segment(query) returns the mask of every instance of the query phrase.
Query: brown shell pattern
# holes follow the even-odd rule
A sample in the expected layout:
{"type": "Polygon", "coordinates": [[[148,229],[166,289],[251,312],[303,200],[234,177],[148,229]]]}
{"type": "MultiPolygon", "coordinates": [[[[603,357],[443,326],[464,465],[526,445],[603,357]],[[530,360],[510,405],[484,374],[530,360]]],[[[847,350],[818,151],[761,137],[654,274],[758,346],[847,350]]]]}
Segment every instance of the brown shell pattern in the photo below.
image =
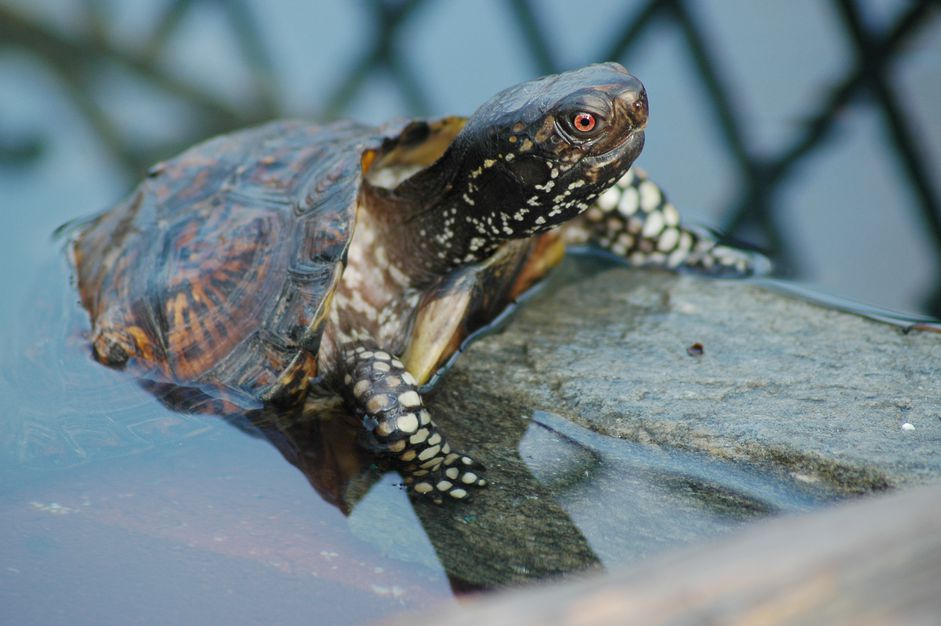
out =
{"type": "Polygon", "coordinates": [[[92,340],[98,360],[113,365],[127,363],[169,382],[227,389],[254,398],[263,397],[275,383],[291,384],[315,374],[316,352],[322,327],[318,313],[341,268],[355,218],[355,203],[360,184],[360,159],[364,149],[377,146],[381,139],[375,129],[346,122],[322,127],[299,122],[278,122],[213,139],[151,169],[150,175],[125,202],[102,214],[81,232],[73,247],[81,301],[92,319],[92,340]]]}

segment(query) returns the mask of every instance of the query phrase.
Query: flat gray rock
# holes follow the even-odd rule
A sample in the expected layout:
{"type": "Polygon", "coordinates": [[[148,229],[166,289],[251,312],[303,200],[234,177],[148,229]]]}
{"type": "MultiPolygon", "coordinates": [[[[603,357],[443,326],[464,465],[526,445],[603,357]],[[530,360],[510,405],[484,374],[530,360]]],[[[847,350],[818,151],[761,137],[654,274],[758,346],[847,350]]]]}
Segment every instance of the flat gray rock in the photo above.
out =
{"type": "Polygon", "coordinates": [[[503,332],[473,343],[445,379],[442,391],[458,388],[469,395],[478,390],[507,399],[507,404],[551,411],[596,432],[634,442],[700,452],[719,459],[767,464],[791,473],[797,479],[847,493],[921,483],[941,477],[941,334],[901,329],[778,294],[747,283],[600,266],[589,259],[570,260],[546,291],[522,308],[503,332]],[[691,356],[687,349],[698,343],[703,355],[691,356]]]}
{"type": "MultiPolygon", "coordinates": [[[[524,305],[504,328],[471,345],[431,395],[429,407],[454,444],[485,463],[492,484],[465,505],[416,503],[416,512],[439,560],[458,587],[487,587],[637,561],[665,549],[725,533],[763,516],[809,510],[853,495],[928,482],[941,477],[941,334],[915,331],[905,335],[899,328],[780,295],[744,281],[723,281],[614,267],[589,258],[568,259],[543,290],[524,305]],[[702,354],[687,350],[700,343],[702,354]]],[[[375,534],[377,545],[389,541],[375,534]]]]}

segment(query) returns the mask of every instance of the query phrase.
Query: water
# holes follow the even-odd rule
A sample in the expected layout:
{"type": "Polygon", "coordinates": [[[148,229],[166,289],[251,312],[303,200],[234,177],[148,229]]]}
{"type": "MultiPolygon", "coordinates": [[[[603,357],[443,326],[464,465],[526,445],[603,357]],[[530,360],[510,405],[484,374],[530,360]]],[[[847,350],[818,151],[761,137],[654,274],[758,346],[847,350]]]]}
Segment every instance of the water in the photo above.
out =
{"type": "Polygon", "coordinates": [[[87,465],[56,476],[45,476],[24,487],[3,482],[0,515],[6,529],[0,542],[2,561],[0,592],[3,622],[23,624],[244,623],[362,623],[391,613],[449,601],[450,588],[439,570],[386,557],[348,531],[343,515],[314,494],[304,479],[271,448],[232,429],[203,440],[172,446],[156,454],[87,465]]]}
{"type": "MultiPolygon", "coordinates": [[[[97,211],[125,195],[139,171],[126,149],[139,148],[153,159],[212,132],[218,120],[169,90],[153,74],[129,75],[120,54],[81,75],[75,91],[22,40],[0,58],[0,129],[0,181],[0,346],[0,406],[3,416],[0,468],[0,621],[14,623],[364,623],[396,612],[455,602],[455,594],[571,571],[630,562],[676,545],[723,533],[764,515],[809,509],[833,498],[763,468],[722,464],[694,455],[608,441],[549,414],[528,415],[515,434],[519,457],[493,468],[522,485],[517,508],[532,518],[513,518],[490,493],[458,510],[412,505],[393,475],[383,475],[351,445],[341,426],[303,422],[278,428],[174,414],[127,378],[91,363],[82,339],[53,230],[63,222],[97,211]],[[483,556],[521,543],[520,525],[543,542],[500,560],[483,556]],[[90,125],[88,111],[99,110],[107,124],[90,125]]],[[[838,112],[829,140],[808,155],[772,195],[783,273],[833,302],[874,316],[897,310],[905,323],[939,311],[929,303],[939,286],[939,251],[876,105],[860,99],[838,112]]],[[[248,3],[265,53],[258,54],[216,3],[197,3],[168,41],[156,67],[222,101],[248,120],[269,115],[319,115],[374,35],[368,4],[248,3]]],[[[774,156],[803,132],[803,122],[854,65],[838,14],[809,0],[771,8],[742,0],[693,7],[732,99],[749,155],[774,156]]],[[[421,7],[403,23],[399,61],[419,87],[402,91],[389,73],[375,72],[336,114],[377,122],[397,115],[466,113],[500,88],[540,73],[540,65],[506,3],[435,2],[421,7]]],[[[666,187],[688,220],[716,227],[726,220],[744,182],[678,28],[666,18],[653,22],[623,61],[649,88],[652,117],[641,165],[666,187]]],[[[918,157],[936,191],[941,175],[941,21],[932,17],[891,65],[892,86],[903,103],[905,119],[917,132],[918,157]]],[[[551,38],[550,55],[563,68],[595,60],[641,6],[610,0],[573,16],[571,2],[539,2],[538,22],[551,38]]],[[[111,5],[104,21],[117,49],[135,49],[157,23],[165,2],[142,0],[111,5]]],[[[80,2],[7,0],[0,5],[80,42],[90,21],[80,2]]],[[[864,2],[865,23],[876,30],[891,25],[905,8],[901,3],[864,2]]],[[[768,233],[752,224],[735,235],[767,245],[768,233]]]]}

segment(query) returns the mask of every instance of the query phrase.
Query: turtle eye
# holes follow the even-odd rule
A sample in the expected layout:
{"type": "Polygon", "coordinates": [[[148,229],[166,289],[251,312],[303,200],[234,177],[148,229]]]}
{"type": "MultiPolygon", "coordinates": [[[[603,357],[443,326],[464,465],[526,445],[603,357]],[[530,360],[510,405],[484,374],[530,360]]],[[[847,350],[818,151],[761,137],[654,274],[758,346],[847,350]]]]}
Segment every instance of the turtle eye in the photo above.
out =
{"type": "Polygon", "coordinates": [[[597,122],[595,117],[593,114],[586,112],[579,112],[574,114],[571,120],[574,129],[585,134],[591,131],[595,128],[597,122]]]}

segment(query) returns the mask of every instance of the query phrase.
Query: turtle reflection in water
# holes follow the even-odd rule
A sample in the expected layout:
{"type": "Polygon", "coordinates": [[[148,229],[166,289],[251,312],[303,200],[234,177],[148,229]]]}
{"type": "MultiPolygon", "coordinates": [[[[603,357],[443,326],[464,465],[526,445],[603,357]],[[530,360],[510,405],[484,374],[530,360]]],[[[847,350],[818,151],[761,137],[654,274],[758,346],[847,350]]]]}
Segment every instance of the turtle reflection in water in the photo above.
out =
{"type": "Polygon", "coordinates": [[[503,90],[466,119],[454,117],[373,127],[347,122],[321,126],[300,122],[276,122],[213,139],[153,168],[129,199],[84,226],[74,239],[73,253],[81,300],[91,319],[93,355],[101,363],[133,372],[172,407],[232,414],[265,406],[292,407],[328,394],[341,397],[368,448],[392,462],[417,496],[462,499],[486,483],[478,463],[452,446],[422,403],[423,388],[448,362],[469,335],[488,324],[560,261],[566,243],[589,244],[638,264],[702,267],[748,272],[747,258],[680,227],[678,216],[653,183],[629,169],[642,148],[648,103],[642,84],[613,62],[537,79],[503,90]]]}

